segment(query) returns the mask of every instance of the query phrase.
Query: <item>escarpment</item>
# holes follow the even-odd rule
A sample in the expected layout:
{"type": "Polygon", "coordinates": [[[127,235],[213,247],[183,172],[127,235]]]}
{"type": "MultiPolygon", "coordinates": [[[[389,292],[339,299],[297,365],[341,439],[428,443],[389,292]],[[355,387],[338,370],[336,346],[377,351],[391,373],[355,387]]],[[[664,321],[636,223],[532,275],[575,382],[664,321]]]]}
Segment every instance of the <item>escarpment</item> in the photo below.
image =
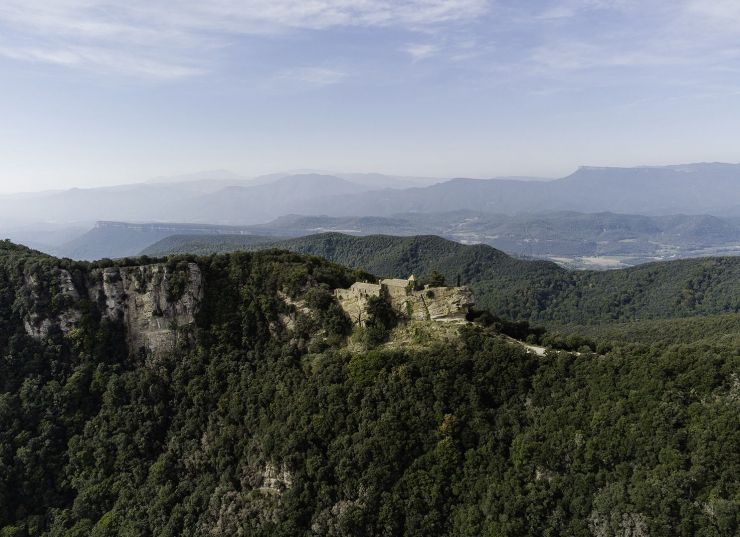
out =
{"type": "Polygon", "coordinates": [[[130,353],[158,355],[173,350],[180,339],[187,336],[188,330],[193,324],[203,295],[203,284],[201,271],[195,262],[173,267],[159,263],[148,265],[100,268],[85,271],[82,276],[74,279],[68,270],[58,268],[51,289],[43,288],[36,275],[26,275],[24,279],[28,305],[23,321],[26,333],[37,339],[47,339],[56,329],[65,335],[77,327],[82,317],[82,312],[92,306],[96,307],[101,317],[112,322],[120,322],[124,328],[130,353]]]}
{"type": "Polygon", "coordinates": [[[130,351],[158,354],[173,349],[179,338],[194,322],[198,307],[203,295],[203,287],[201,271],[196,263],[188,263],[186,269],[173,270],[161,264],[103,269],[92,273],[93,284],[89,290],[90,297],[105,305],[104,314],[111,320],[121,320],[125,327],[130,351]]]}
{"type": "MultiPolygon", "coordinates": [[[[120,326],[131,356],[161,356],[175,351],[179,345],[193,342],[196,317],[204,301],[206,285],[204,273],[198,263],[182,261],[121,266],[92,267],[88,265],[56,266],[42,278],[31,268],[24,268],[21,293],[24,304],[21,309],[24,329],[27,334],[40,341],[52,339],[58,335],[64,336],[81,327],[86,315],[120,326]]],[[[345,318],[350,325],[364,326],[368,314],[367,307],[369,298],[384,296],[399,318],[405,322],[428,321],[463,323],[474,301],[471,291],[467,287],[415,286],[415,279],[405,280],[384,279],[377,284],[354,282],[348,289],[341,285],[333,285],[334,290],[319,301],[314,295],[311,308],[304,299],[293,299],[279,287],[265,291],[279,298],[282,306],[275,319],[267,319],[272,336],[278,337],[278,323],[292,332],[300,323],[298,317],[326,318],[326,311],[334,301],[333,315],[345,318]]],[[[238,300],[228,310],[253,306],[238,300]]],[[[214,300],[231,303],[231,298],[222,297],[214,300]]],[[[251,328],[259,331],[259,321],[251,328]]]]}

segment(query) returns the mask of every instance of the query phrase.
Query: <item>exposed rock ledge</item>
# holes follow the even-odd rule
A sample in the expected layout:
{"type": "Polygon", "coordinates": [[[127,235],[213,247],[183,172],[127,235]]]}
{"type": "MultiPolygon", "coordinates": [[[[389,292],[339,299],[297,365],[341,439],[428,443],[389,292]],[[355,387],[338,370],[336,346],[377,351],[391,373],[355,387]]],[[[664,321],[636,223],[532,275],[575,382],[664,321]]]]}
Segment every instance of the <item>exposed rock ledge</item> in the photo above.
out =
{"type": "MultiPolygon", "coordinates": [[[[70,299],[71,306],[54,317],[42,318],[35,314],[28,314],[24,320],[25,332],[38,339],[46,338],[52,329],[57,328],[65,333],[75,328],[80,318],[80,313],[74,307],[84,295],[98,305],[103,317],[113,321],[120,321],[124,324],[130,352],[158,355],[170,351],[177,345],[182,329],[193,324],[203,293],[203,283],[200,268],[194,263],[188,263],[186,271],[169,269],[164,264],[96,269],[91,271],[85,284],[86,289],[78,289],[73,283],[70,274],[65,270],[59,270],[59,285],[61,293],[70,299]]],[[[32,301],[37,297],[37,284],[31,276],[26,279],[32,301]]]]}

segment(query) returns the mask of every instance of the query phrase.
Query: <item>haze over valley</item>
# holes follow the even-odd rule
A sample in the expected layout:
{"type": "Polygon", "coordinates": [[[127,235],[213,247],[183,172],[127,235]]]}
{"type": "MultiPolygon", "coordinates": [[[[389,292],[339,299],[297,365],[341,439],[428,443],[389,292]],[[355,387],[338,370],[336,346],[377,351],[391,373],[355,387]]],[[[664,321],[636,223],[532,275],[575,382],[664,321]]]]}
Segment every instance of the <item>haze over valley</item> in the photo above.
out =
{"type": "Polygon", "coordinates": [[[583,167],[565,178],[549,180],[532,178],[440,179],[361,174],[298,173],[276,174],[250,179],[224,171],[208,172],[120,186],[3,196],[0,200],[4,236],[53,254],[78,259],[131,256],[172,235],[240,234],[291,237],[326,231],[354,234],[434,234],[468,244],[485,243],[516,256],[547,258],[575,268],[614,268],[658,260],[711,255],[737,255],[740,249],[740,165],[712,163],[659,167],[613,168],[583,167]]]}

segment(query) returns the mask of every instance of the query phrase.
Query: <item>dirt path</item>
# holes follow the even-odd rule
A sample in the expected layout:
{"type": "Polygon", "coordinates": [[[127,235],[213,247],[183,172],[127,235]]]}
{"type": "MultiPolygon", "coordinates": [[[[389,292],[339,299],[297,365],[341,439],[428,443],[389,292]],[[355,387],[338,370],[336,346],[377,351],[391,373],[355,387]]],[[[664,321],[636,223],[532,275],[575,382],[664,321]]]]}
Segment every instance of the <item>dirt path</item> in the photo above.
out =
{"type": "Polygon", "coordinates": [[[539,346],[531,345],[519,340],[513,338],[509,336],[504,336],[507,340],[511,342],[521,346],[534,353],[538,356],[544,356],[547,349],[544,347],[539,346]]]}
{"type": "MultiPolygon", "coordinates": [[[[532,345],[516,339],[512,338],[508,336],[505,336],[508,340],[523,347],[532,352],[538,356],[544,356],[548,349],[545,347],[532,345]]],[[[579,356],[583,353],[575,351],[565,351],[579,356]]]]}
{"type": "Polygon", "coordinates": [[[534,352],[536,355],[540,356],[544,356],[546,352],[547,349],[545,347],[530,345],[523,342],[518,342],[530,351],[534,352]]]}

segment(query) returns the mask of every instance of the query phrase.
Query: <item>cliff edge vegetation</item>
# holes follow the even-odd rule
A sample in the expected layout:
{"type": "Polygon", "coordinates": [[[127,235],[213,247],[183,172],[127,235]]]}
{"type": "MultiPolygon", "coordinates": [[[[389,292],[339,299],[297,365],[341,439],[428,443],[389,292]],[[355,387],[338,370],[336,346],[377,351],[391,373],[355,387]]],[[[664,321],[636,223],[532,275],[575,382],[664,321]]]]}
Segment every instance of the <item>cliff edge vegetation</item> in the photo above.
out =
{"type": "Polygon", "coordinates": [[[740,257],[712,257],[649,263],[629,268],[608,271],[568,270],[548,261],[515,258],[484,244],[466,245],[434,236],[392,236],[388,235],[352,236],[339,233],[323,233],[266,244],[228,242],[223,236],[203,236],[196,242],[174,243],[166,238],[160,248],[152,247],[151,251],[205,252],[222,248],[259,250],[274,247],[311,255],[317,255],[338,263],[387,277],[404,278],[411,274],[426,278],[433,270],[441,273],[449,283],[459,281],[473,290],[478,305],[501,317],[554,326],[569,324],[580,325],[740,313],[740,257]]]}

